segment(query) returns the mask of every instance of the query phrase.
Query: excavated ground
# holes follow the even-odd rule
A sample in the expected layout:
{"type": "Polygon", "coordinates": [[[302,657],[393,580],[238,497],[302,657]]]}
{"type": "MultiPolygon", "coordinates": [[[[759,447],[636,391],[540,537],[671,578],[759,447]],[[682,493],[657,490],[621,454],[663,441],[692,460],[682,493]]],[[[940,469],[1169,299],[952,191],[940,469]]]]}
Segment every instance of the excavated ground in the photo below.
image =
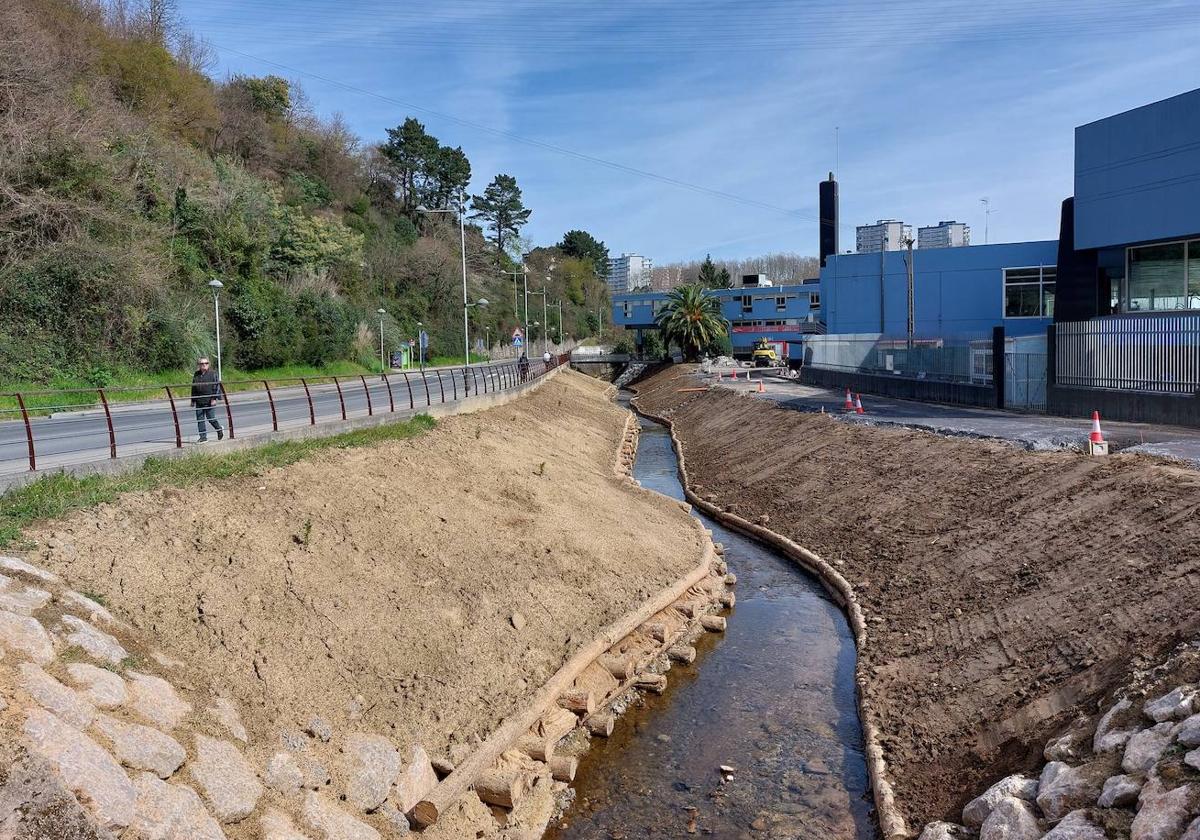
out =
{"type": "Polygon", "coordinates": [[[677,503],[636,493],[612,472],[626,413],[606,397],[607,384],[565,370],[531,394],[499,409],[441,420],[434,431],[411,441],[335,451],[249,479],[228,479],[203,488],[140,493],[55,523],[32,535],[38,547],[29,558],[62,575],[73,588],[93,594],[202,682],[196,688],[235,699],[251,734],[249,751],[260,767],[279,745],[281,731],[302,729],[315,714],[331,723],[334,732],[384,732],[400,743],[422,743],[431,755],[462,755],[528,698],[597,631],[694,567],[703,552],[697,532],[677,503]]]}
{"type": "Polygon", "coordinates": [[[1139,662],[1158,661],[1180,641],[1194,638],[1200,626],[1200,474],[1145,456],[1090,457],[1064,453],[1031,453],[993,442],[957,439],[903,429],[858,427],[725,391],[683,392],[700,384],[679,365],[638,383],[638,406],[673,418],[695,491],[745,518],[761,521],[839,566],[858,592],[869,626],[868,646],[861,654],[869,706],[883,734],[885,754],[901,807],[913,829],[933,819],[957,820],[963,804],[1008,771],[1038,765],[1045,740],[1081,711],[1094,712],[1098,700],[1126,681],[1139,662]]]}

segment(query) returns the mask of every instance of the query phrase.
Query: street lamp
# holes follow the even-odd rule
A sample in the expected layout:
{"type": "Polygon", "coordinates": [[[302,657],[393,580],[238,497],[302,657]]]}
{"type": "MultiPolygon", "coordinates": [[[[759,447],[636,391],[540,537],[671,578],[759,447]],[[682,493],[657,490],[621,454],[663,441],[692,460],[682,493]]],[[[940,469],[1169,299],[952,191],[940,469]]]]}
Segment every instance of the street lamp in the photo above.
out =
{"type": "Polygon", "coordinates": [[[219,293],[223,287],[223,283],[218,279],[214,278],[207,284],[212,291],[214,304],[216,335],[216,348],[217,364],[218,382],[223,381],[222,372],[222,356],[220,326],[219,293]]]}
{"type": "Polygon", "coordinates": [[[467,269],[465,245],[465,191],[459,194],[459,206],[456,212],[455,208],[437,209],[431,209],[421,205],[417,206],[418,211],[432,214],[437,213],[458,214],[460,230],[460,239],[462,274],[463,308],[464,338],[464,365],[470,365],[468,313],[469,307],[467,284],[467,269]]]}
{"type": "Polygon", "coordinates": [[[378,308],[377,313],[380,317],[380,326],[379,328],[380,342],[381,374],[386,373],[387,367],[385,360],[384,325],[384,317],[386,310],[382,308],[378,308]]]}
{"type": "Polygon", "coordinates": [[[423,322],[419,321],[416,324],[418,333],[417,337],[417,347],[419,355],[419,365],[422,371],[423,371],[425,360],[424,356],[426,348],[422,343],[421,338],[421,333],[423,330],[423,322]]]}
{"type": "MultiPolygon", "coordinates": [[[[473,303],[468,302],[464,302],[464,313],[466,313],[473,307],[485,307],[489,305],[489,301],[485,298],[480,298],[477,302],[473,303]]],[[[469,367],[470,362],[469,357],[469,343],[468,345],[466,359],[466,363],[469,367]]],[[[467,329],[467,324],[466,315],[464,314],[464,325],[467,329]]],[[[469,332],[464,334],[469,336],[469,332]]]]}
{"type": "Polygon", "coordinates": [[[548,352],[548,305],[547,290],[544,286],[541,291],[532,291],[527,294],[532,295],[539,295],[543,297],[543,322],[546,326],[543,331],[542,338],[543,348],[544,352],[548,352]]]}
{"type": "Polygon", "coordinates": [[[558,341],[561,352],[561,348],[564,343],[564,336],[562,312],[562,303],[560,299],[556,304],[556,307],[558,311],[558,324],[559,330],[558,337],[558,341]]]}

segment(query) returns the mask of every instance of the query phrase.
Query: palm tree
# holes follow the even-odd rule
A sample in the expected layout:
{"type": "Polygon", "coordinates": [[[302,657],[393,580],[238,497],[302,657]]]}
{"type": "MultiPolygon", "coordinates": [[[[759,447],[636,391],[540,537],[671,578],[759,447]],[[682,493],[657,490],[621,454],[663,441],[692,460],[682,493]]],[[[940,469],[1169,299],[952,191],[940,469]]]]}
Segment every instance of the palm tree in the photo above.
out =
{"type": "Polygon", "coordinates": [[[718,339],[728,335],[728,325],[721,313],[719,299],[705,293],[705,289],[699,284],[679,286],[670,292],[665,306],[655,318],[668,345],[673,342],[682,349],[686,361],[694,361],[718,339]]]}

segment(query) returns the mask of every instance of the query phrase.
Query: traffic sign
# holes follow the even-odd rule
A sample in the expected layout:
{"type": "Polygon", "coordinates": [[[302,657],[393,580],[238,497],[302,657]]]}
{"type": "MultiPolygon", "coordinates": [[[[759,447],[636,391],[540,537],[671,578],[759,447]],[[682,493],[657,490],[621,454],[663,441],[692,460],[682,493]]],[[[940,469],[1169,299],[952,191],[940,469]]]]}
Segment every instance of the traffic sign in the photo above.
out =
{"type": "Polygon", "coordinates": [[[522,347],[523,345],[524,334],[521,328],[517,326],[512,333],[512,347],[522,347]]]}
{"type": "Polygon", "coordinates": [[[419,335],[420,346],[423,350],[428,349],[429,343],[429,339],[428,335],[426,331],[422,330],[419,335]]]}

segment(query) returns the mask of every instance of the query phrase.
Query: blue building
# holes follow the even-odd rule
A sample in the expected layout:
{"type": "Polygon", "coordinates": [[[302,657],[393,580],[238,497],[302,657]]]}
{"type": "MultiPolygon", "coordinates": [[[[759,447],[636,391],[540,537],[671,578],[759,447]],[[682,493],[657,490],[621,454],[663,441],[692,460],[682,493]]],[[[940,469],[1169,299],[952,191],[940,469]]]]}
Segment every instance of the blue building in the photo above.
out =
{"type": "MultiPolygon", "coordinates": [[[[764,337],[774,341],[796,341],[802,334],[822,331],[819,314],[820,304],[819,287],[815,284],[777,286],[743,286],[730,289],[715,289],[708,292],[720,300],[722,313],[731,326],[731,340],[735,355],[748,355],[755,340],[764,337]]],[[[646,331],[657,329],[655,319],[666,303],[667,293],[658,291],[614,295],[612,325],[635,331],[635,342],[640,348],[646,331]]]]}
{"type": "MultiPolygon", "coordinates": [[[[990,335],[994,326],[1003,325],[1008,336],[1043,334],[1054,317],[1058,242],[1048,241],[913,250],[914,337],[972,338],[990,335]]],[[[907,284],[909,253],[903,250],[872,253],[828,255],[820,275],[821,317],[829,334],[880,334],[886,336],[907,336],[908,307],[907,284]]]]}

